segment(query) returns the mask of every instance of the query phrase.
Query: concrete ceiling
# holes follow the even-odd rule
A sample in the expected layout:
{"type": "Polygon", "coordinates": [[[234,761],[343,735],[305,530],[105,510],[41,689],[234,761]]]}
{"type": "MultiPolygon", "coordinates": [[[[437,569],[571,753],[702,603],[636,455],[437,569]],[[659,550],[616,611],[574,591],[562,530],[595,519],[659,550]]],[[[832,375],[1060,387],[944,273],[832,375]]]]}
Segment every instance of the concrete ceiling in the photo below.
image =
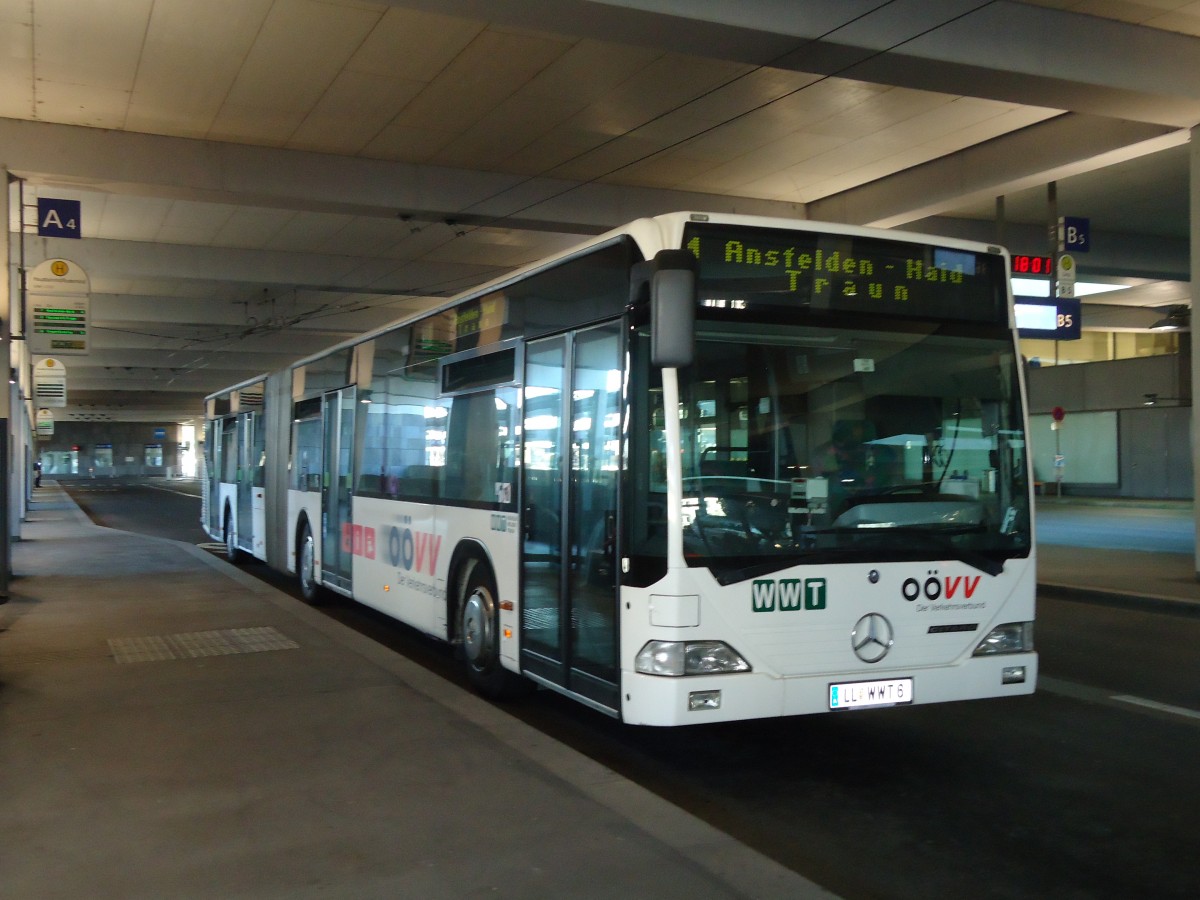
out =
{"type": "Polygon", "coordinates": [[[1091,218],[1095,250],[1080,272],[1137,286],[1105,297],[1108,304],[1150,308],[1189,302],[1189,130],[1200,121],[1200,2],[1020,2],[970,0],[542,0],[0,0],[0,163],[21,180],[9,191],[13,266],[62,257],[80,264],[91,277],[91,353],[67,357],[69,406],[58,418],[184,421],[199,414],[202,395],[271,369],[635,217],[680,209],[730,210],[895,226],[1006,241],[1016,252],[1046,253],[1047,183],[1056,182],[1059,213],[1091,218]],[[35,234],[38,197],[80,200],[82,239],[44,238],[35,234]],[[996,223],[997,197],[1004,197],[1004,225],[996,223]]]}

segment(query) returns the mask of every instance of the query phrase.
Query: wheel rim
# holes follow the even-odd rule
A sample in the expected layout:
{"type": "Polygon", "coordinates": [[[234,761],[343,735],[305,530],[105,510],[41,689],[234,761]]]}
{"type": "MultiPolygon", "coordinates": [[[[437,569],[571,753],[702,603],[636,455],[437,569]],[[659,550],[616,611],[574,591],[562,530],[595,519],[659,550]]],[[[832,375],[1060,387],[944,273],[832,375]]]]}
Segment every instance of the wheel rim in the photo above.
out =
{"type": "Polygon", "coordinates": [[[302,542],[300,564],[300,577],[303,590],[307,593],[311,591],[315,585],[314,566],[314,541],[311,535],[306,533],[302,542]]]}
{"type": "Polygon", "coordinates": [[[232,557],[237,550],[235,541],[235,537],[230,523],[227,519],[225,526],[225,536],[226,552],[227,556],[232,557]]]}
{"type": "Polygon", "coordinates": [[[494,643],[492,605],[490,594],[482,587],[478,587],[465,599],[462,620],[462,635],[464,651],[468,661],[476,668],[483,668],[490,662],[494,643]]]}

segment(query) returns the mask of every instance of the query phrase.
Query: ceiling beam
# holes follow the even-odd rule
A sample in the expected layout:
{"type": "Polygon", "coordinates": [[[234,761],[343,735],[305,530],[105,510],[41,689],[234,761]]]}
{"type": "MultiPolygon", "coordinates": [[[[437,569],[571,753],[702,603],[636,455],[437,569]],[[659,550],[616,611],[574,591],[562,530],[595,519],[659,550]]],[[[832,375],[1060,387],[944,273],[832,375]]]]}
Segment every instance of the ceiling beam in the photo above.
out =
{"type": "Polygon", "coordinates": [[[855,188],[808,204],[812,218],[894,228],[986,198],[993,198],[1186,143],[1188,132],[1161,126],[1069,113],[855,188]]]}
{"type": "Polygon", "coordinates": [[[1071,11],[1006,0],[897,0],[882,5],[874,0],[739,0],[738,4],[698,3],[693,0],[557,0],[552,4],[531,4],[522,0],[389,0],[393,5],[607,41],[615,41],[714,58],[884,84],[1066,110],[1181,128],[1200,122],[1200,38],[1071,11]],[[1114,53],[1113,48],[1130,48],[1133,52],[1114,53]]]}
{"type": "MultiPolygon", "coordinates": [[[[1077,257],[1080,280],[1088,280],[1093,277],[1176,281],[1189,279],[1189,248],[1187,238],[1092,230],[1092,251],[1077,257]]],[[[997,235],[997,225],[994,220],[935,217],[907,223],[906,227],[918,232],[947,236],[987,243],[1001,243],[1015,254],[1046,255],[1050,251],[1046,224],[1026,225],[1010,222],[1005,225],[1003,238],[997,235]]]]}
{"type": "Polygon", "coordinates": [[[77,263],[86,273],[103,272],[106,279],[145,279],[162,281],[211,281],[218,278],[243,284],[264,286],[287,285],[287,289],[344,292],[359,292],[422,296],[468,287],[506,270],[484,265],[423,260],[403,260],[315,253],[127,241],[87,239],[42,238],[29,243],[25,254],[28,268],[44,260],[62,258],[77,263]]]}
{"type": "Polygon", "coordinates": [[[9,171],[33,184],[94,189],[118,193],[393,219],[404,216],[433,221],[448,219],[471,225],[493,224],[585,235],[595,234],[639,217],[690,209],[803,218],[803,204],[680,191],[518,176],[262,147],[0,118],[0,146],[4,147],[9,171]]]}

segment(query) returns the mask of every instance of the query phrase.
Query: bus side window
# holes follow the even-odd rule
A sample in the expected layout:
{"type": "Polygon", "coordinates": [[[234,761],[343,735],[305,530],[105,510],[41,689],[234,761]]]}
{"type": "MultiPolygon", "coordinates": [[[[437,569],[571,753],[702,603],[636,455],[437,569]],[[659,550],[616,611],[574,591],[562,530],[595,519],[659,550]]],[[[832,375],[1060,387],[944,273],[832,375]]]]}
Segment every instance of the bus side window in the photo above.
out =
{"type": "Polygon", "coordinates": [[[508,423],[510,404],[502,412],[498,407],[496,390],[455,396],[450,410],[448,449],[444,486],[444,499],[490,504],[497,502],[497,485],[501,480],[502,458],[510,439],[511,427],[508,423]]]}
{"type": "Polygon", "coordinates": [[[391,492],[419,498],[433,498],[438,496],[438,481],[441,468],[422,464],[408,466],[405,470],[403,477],[398,480],[395,489],[391,492]]]}

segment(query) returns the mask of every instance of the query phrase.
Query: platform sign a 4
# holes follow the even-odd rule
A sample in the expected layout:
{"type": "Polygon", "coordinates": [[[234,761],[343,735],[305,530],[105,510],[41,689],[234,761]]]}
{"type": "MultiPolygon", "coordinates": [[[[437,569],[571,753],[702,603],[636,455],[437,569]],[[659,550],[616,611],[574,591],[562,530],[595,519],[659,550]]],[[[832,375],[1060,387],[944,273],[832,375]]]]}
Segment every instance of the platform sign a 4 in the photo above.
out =
{"type": "Polygon", "coordinates": [[[54,237],[74,239],[81,239],[81,201],[40,197],[38,201],[38,212],[37,235],[44,237],[54,237]]]}

